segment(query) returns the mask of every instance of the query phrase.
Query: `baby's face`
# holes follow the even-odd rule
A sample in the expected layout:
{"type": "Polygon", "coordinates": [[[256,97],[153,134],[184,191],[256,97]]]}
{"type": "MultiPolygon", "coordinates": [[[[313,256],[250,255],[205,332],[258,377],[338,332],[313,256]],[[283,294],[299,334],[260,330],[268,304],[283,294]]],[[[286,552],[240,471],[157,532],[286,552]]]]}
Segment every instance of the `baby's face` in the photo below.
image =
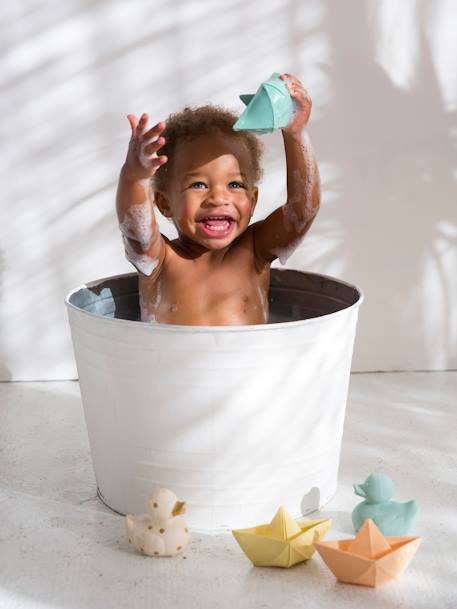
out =
{"type": "Polygon", "coordinates": [[[223,134],[204,135],[189,142],[180,143],[175,150],[171,177],[167,192],[162,195],[161,212],[172,218],[180,236],[211,250],[222,249],[230,244],[235,238],[246,230],[255,207],[258,192],[253,183],[250,156],[243,142],[223,134]]]}

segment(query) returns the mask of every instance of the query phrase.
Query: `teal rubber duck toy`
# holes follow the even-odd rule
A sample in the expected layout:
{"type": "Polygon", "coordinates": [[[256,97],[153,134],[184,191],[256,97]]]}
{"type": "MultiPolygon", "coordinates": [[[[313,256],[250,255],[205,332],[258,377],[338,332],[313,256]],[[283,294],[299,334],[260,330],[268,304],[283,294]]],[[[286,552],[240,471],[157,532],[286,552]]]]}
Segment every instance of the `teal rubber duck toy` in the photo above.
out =
{"type": "Polygon", "coordinates": [[[391,500],[395,489],[392,481],[386,474],[372,473],[363,484],[354,484],[353,488],[356,494],[366,499],[356,506],[352,513],[352,520],[356,534],[367,518],[372,519],[383,534],[387,536],[403,536],[408,534],[414,523],[417,512],[416,502],[412,500],[405,503],[396,502],[391,500]]]}
{"type": "Polygon", "coordinates": [[[273,73],[270,78],[262,83],[255,94],[250,94],[240,95],[240,98],[247,107],[233,126],[233,130],[246,130],[253,131],[260,134],[269,133],[277,129],[283,128],[287,126],[292,118],[295,108],[295,103],[289,92],[285,82],[280,77],[280,73],[273,73]]]}

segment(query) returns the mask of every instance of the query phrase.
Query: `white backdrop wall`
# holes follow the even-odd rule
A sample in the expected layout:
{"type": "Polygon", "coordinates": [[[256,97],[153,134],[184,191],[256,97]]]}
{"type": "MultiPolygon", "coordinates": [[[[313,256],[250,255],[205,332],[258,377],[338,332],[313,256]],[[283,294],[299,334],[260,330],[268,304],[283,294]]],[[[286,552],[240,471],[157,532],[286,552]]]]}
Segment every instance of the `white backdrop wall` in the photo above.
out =
{"type": "MultiPolygon", "coordinates": [[[[0,315],[0,380],[76,378],[76,373],[63,298],[70,289],[92,279],[132,270],[124,258],[113,207],[115,186],[129,136],[126,114],[148,111],[155,122],[186,104],[219,103],[241,111],[238,93],[251,92],[275,70],[297,73],[315,101],[310,130],[324,182],[322,211],[304,242],[287,263],[288,267],[334,275],[359,285],[365,292],[354,358],[354,371],[457,368],[457,221],[456,198],[457,160],[457,48],[455,44],[457,4],[451,0],[380,0],[374,1],[289,0],[181,2],[74,0],[48,2],[18,1],[2,3],[0,27],[1,62],[0,77],[1,138],[0,315]]],[[[265,174],[256,220],[285,201],[285,171],[280,135],[266,136],[265,174]]],[[[160,221],[164,233],[173,235],[171,224],[160,221]]]]}

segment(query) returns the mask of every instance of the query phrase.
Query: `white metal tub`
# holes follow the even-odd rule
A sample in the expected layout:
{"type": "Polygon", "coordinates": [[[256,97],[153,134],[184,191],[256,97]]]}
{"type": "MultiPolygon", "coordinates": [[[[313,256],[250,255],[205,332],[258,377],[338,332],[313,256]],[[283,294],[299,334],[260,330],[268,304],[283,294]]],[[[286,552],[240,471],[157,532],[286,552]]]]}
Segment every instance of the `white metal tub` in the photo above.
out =
{"type": "Polygon", "coordinates": [[[135,273],[102,279],[72,291],[66,299],[94,468],[101,500],[121,514],[143,512],[147,499],[156,485],[172,489],[188,506],[186,519],[191,528],[210,531],[249,526],[270,520],[280,503],[295,516],[303,515],[326,503],[335,491],[357,315],[363,296],[359,289],[335,278],[290,270],[271,269],[269,324],[249,326],[186,326],[140,323],[139,318],[137,277],[135,273]]]}

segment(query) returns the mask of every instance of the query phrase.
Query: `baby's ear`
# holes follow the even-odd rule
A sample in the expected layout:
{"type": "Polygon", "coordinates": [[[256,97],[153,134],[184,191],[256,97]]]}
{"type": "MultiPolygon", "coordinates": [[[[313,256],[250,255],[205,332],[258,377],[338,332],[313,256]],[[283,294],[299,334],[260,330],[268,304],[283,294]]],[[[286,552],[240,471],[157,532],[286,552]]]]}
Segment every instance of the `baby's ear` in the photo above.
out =
{"type": "Polygon", "coordinates": [[[162,193],[157,190],[154,194],[154,201],[159,210],[162,214],[164,216],[168,218],[172,218],[172,212],[170,208],[168,198],[162,193]]]}

